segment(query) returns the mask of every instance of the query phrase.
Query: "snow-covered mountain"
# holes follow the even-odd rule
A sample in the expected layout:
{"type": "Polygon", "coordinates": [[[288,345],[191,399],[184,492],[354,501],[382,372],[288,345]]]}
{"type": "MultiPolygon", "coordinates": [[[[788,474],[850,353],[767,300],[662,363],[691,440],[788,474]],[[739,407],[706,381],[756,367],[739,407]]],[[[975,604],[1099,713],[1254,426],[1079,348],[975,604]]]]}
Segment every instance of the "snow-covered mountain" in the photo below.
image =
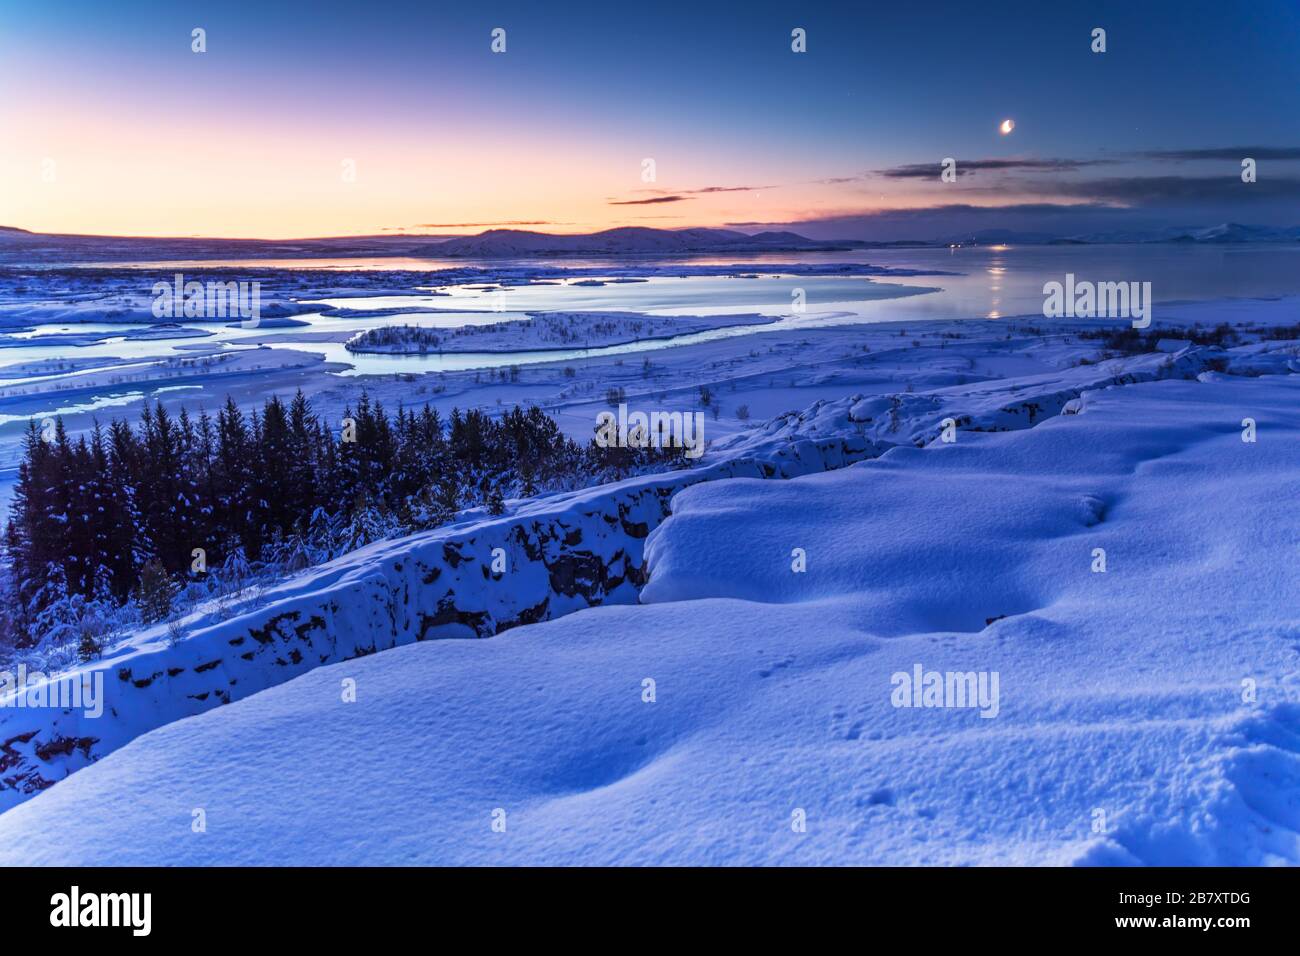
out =
{"type": "Polygon", "coordinates": [[[986,229],[956,234],[941,241],[946,244],[976,244],[980,245],[1003,244],[1026,245],[1057,244],[1096,244],[1175,243],[1283,243],[1300,241],[1300,227],[1275,227],[1229,223],[1206,227],[1169,227],[1157,230],[1115,230],[1064,235],[1007,229],[986,229]]]}
{"type": "Polygon", "coordinates": [[[1171,227],[1156,231],[1115,231],[1074,235],[1058,241],[1093,244],[1104,243],[1150,243],[1161,242],[1218,244],[1227,243],[1283,243],[1300,241],[1300,227],[1274,227],[1228,223],[1207,227],[1171,227]]]}
{"type": "Polygon", "coordinates": [[[1300,241],[1300,227],[1281,228],[1233,223],[1224,223],[1215,226],[1194,230],[1188,234],[1193,241],[1208,243],[1265,242],[1293,242],[1300,241]]]}

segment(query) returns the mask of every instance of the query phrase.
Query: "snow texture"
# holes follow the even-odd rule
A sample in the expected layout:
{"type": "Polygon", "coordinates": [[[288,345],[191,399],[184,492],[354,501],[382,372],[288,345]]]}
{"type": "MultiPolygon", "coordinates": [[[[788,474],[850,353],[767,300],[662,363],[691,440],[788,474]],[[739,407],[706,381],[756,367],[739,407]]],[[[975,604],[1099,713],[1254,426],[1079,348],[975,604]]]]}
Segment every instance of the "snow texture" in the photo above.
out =
{"type": "Polygon", "coordinates": [[[1284,347],[1192,348],[999,382],[821,403],[723,443],[695,472],[654,476],[531,503],[508,517],[373,546],[283,584],[261,610],[205,627],[174,649],[147,636],[112,663],[108,712],[100,720],[0,709],[0,773],[9,805],[44,790],[0,816],[0,860],[7,864],[784,863],[1268,864],[1300,862],[1300,717],[1294,657],[1300,638],[1294,502],[1300,492],[1300,377],[1284,347]],[[893,678],[915,669],[999,675],[997,716],[966,707],[898,707],[893,678]],[[489,572],[491,547],[510,555],[504,581],[489,572]],[[1242,441],[1243,419],[1257,422],[1258,441],[1242,441]],[[944,417],[956,424],[956,441],[941,440],[944,417]],[[344,682],[356,681],[356,702],[343,702],[344,682]],[[493,635],[489,641],[423,639],[493,635]],[[808,570],[791,570],[797,548],[808,570]]]}

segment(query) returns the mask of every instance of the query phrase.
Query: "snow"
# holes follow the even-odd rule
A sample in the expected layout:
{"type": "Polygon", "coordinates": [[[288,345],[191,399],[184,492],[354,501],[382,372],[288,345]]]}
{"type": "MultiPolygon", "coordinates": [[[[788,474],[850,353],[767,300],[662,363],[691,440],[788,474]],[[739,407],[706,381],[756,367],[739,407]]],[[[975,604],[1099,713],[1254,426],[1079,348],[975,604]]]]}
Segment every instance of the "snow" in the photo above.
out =
{"type": "MultiPolygon", "coordinates": [[[[1005,411],[1027,383],[1005,383],[1001,395],[931,397],[880,458],[786,481],[722,478],[680,489],[646,547],[650,578],[637,605],[596,607],[480,640],[429,640],[319,667],[257,694],[147,732],[0,817],[0,860],[7,864],[781,863],[786,864],[1259,864],[1300,863],[1300,705],[1294,659],[1300,632],[1294,503],[1300,495],[1300,384],[1285,353],[1254,348],[1239,358],[1264,375],[1195,371],[1196,349],[1175,355],[1188,369],[1148,369],[1148,378],[1084,368],[1098,383],[1036,381],[1033,391],[1060,396],[1059,411],[1032,423],[1005,411]],[[967,708],[895,708],[892,676],[923,669],[999,674],[998,716],[967,708]],[[950,445],[919,423],[964,402],[977,428],[986,414],[1012,431],[960,429],[950,445]],[[1243,442],[1241,421],[1257,421],[1258,441],[1243,442]],[[805,549],[807,571],[791,571],[793,549],[805,549]],[[1097,547],[1106,550],[1106,573],[1093,572],[1097,547]],[[356,702],[343,702],[344,681],[356,681],[356,702]],[[806,813],[806,833],[791,828],[794,811],[806,813]],[[194,810],[205,812],[206,832],[193,832],[194,810]],[[655,702],[643,701],[644,679],[655,681],[655,702]],[[506,832],[492,830],[495,810],[505,811],[506,832]]],[[[888,428],[851,400],[821,404],[798,418],[804,432],[888,428]]],[[[353,577],[400,552],[400,541],[354,556],[353,577]]],[[[302,596],[339,571],[325,569],[297,584],[302,596]]],[[[769,425],[774,443],[795,423],[769,425]]]]}
{"type": "MultiPolygon", "coordinates": [[[[287,396],[300,387],[335,422],[365,389],[388,405],[432,400],[444,414],[454,405],[492,408],[506,401],[550,406],[586,389],[588,397],[605,394],[607,376],[621,377],[622,353],[682,346],[688,341],[786,328],[789,322],[728,318],[758,312],[773,318],[788,310],[791,285],[807,286],[813,303],[832,293],[874,303],[925,295],[929,288],[871,281],[873,277],[930,274],[852,262],[695,264],[659,263],[584,267],[502,265],[409,271],[392,262],[387,271],[275,268],[256,263],[206,268],[197,263],[96,269],[14,269],[0,279],[0,327],[6,330],[0,402],[8,416],[0,426],[0,482],[12,474],[26,418],[59,412],[73,438],[91,428],[95,406],[87,398],[129,406],[182,379],[198,387],[194,394],[161,398],[171,411],[217,407],[229,396],[247,412],[275,393],[287,396]],[[160,273],[170,280],[177,268],[198,278],[235,278],[262,283],[262,323],[253,331],[223,319],[195,319],[209,328],[162,333],[167,339],[204,336],[202,342],[161,341],[151,311],[151,286],[160,273]],[[564,325],[575,310],[564,302],[602,301],[611,290],[644,284],[648,278],[678,284],[670,295],[699,305],[704,314],[644,315],[619,319],[629,335],[597,339],[617,344],[594,348],[588,335],[566,351],[549,342],[542,326],[564,325]],[[343,346],[361,330],[401,321],[442,328],[496,323],[514,317],[524,320],[497,338],[475,336],[474,346],[525,349],[516,353],[358,354],[343,346]],[[543,317],[535,325],[525,312],[492,312],[493,301],[480,292],[509,289],[512,303],[546,289],[558,294],[527,308],[543,317]],[[483,370],[509,366],[524,368],[526,381],[483,385],[483,370]],[[609,281],[601,291],[577,288],[582,276],[609,281]],[[266,344],[277,346],[240,359],[236,355],[266,344]],[[765,288],[741,280],[762,275],[765,288]],[[458,308],[438,308],[431,304],[449,301],[458,308]]],[[[657,369],[656,380],[676,380],[708,352],[685,346],[672,369],[657,369]]],[[[847,320],[849,312],[810,312],[797,326],[847,320]]],[[[576,438],[590,439],[594,413],[583,412],[576,438]]],[[[723,354],[745,353],[735,342],[723,354]]],[[[610,313],[604,306],[580,312],[610,313]]],[[[806,404],[803,398],[779,410],[806,404]]]]}
{"type": "MultiPolygon", "coordinates": [[[[616,387],[634,410],[706,411],[707,456],[691,470],[509,504],[500,519],[476,512],[440,531],[371,546],[271,587],[225,620],[200,611],[174,648],[161,625],[137,632],[105,662],[106,714],[0,709],[0,859],[7,863],[1300,863],[1296,651],[1297,344],[1260,327],[1295,322],[1296,297],[1159,303],[1154,354],[1119,355],[1094,336],[1114,321],[1045,322],[1037,315],[964,322],[928,288],[868,279],[937,273],[817,260],[813,263],[538,265],[376,272],[240,266],[240,278],[262,275],[274,315],[261,329],[148,329],[148,276],[132,269],[15,272],[0,299],[10,363],[0,370],[0,489],[28,416],[65,413],[74,434],[96,413],[150,397],[195,408],[231,397],[245,407],[301,387],[328,421],[367,391],[382,403],[489,408],[538,403],[583,441],[616,387]],[[528,316],[503,331],[530,352],[442,357],[348,354],[342,344],[360,330],[403,320],[440,327],[528,316]],[[997,675],[997,709],[894,707],[895,677],[925,671],[997,675]],[[547,325],[611,320],[631,301],[632,342],[602,350],[544,353],[547,325]],[[1192,323],[1237,326],[1230,348],[1191,345],[1192,323]],[[808,313],[788,314],[788,285],[810,289],[808,313]],[[511,313],[455,311],[474,307],[504,289],[511,313]],[[492,574],[493,548],[505,549],[510,572],[492,574]],[[1243,419],[1257,420],[1259,441],[1241,442],[1243,419]],[[646,342],[651,326],[672,326],[670,341],[646,342]],[[854,284],[852,311],[828,289],[854,284]],[[357,680],[357,702],[341,701],[343,681],[357,680]],[[207,813],[207,833],[191,831],[194,809],[207,813]],[[491,831],[495,809],[507,811],[507,832],[491,831]],[[656,681],[656,702],[642,702],[644,679],[656,681]],[[742,310],[768,318],[729,328],[742,310]],[[795,810],[807,813],[807,833],[791,830],[795,810]],[[203,343],[147,342],[199,333],[203,343]]],[[[499,332],[462,332],[479,346],[499,332]]]]}
{"type": "Polygon", "coordinates": [[[0,708],[0,811],[28,798],[153,728],[253,694],[321,665],[427,639],[483,637],[601,603],[633,603],[644,580],[643,540],[667,515],[672,494],[690,484],[740,474],[782,478],[837,467],[875,452],[875,445],[852,436],[829,435],[798,440],[756,441],[725,458],[688,470],[647,474],[608,484],[505,503],[508,515],[492,519],[480,508],[464,512],[458,520],[433,531],[363,547],[274,584],[248,589],[231,601],[203,602],[178,621],[185,639],[174,642],[166,625],[147,627],[115,645],[105,656],[66,675],[80,680],[85,671],[105,669],[114,700],[107,714],[88,719],[77,710],[0,708]]]}
{"type": "Polygon", "coordinates": [[[359,333],[347,342],[348,351],[385,353],[454,352],[470,353],[531,351],[598,347],[669,338],[722,328],[770,324],[776,318],[755,314],[742,314],[702,316],[657,316],[640,313],[612,312],[530,312],[527,319],[433,330],[414,326],[386,326],[359,333]]]}

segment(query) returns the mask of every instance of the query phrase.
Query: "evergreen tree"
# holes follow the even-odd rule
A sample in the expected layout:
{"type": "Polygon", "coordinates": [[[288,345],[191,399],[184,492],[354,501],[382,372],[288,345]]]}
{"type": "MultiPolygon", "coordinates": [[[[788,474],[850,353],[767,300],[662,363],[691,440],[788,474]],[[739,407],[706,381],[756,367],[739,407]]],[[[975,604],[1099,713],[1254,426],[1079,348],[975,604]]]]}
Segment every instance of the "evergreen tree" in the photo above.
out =
{"type": "Polygon", "coordinates": [[[354,442],[317,416],[300,391],[288,405],[274,396],[248,416],[228,397],[213,419],[204,411],[195,419],[184,409],[174,416],[158,403],[145,403],[137,427],[119,419],[72,440],[61,422],[29,423],[18,468],[0,566],[0,599],[9,609],[0,631],[22,647],[53,633],[79,648],[82,623],[93,630],[84,651],[104,644],[112,608],[133,596],[146,623],[166,619],[189,569],[193,549],[203,548],[217,591],[233,598],[260,574],[292,572],[380,538],[446,524],[465,507],[484,506],[493,514],[504,514],[506,498],[571,487],[684,461],[679,450],[582,447],[566,437],[540,408],[512,408],[495,418],[478,409],[453,409],[447,421],[431,406],[388,414],[364,392],[345,416],[355,422],[354,442]]]}
{"type": "Polygon", "coordinates": [[[171,613],[175,587],[159,559],[155,558],[145,564],[141,571],[136,598],[140,610],[141,618],[147,624],[157,623],[166,619],[171,613]]]}

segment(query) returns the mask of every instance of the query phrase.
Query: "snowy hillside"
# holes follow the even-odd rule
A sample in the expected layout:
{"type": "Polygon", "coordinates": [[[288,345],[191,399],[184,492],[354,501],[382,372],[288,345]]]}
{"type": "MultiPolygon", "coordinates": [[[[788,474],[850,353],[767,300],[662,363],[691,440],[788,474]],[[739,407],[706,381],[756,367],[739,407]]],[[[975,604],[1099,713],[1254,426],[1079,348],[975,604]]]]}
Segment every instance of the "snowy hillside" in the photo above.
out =
{"type": "Polygon", "coordinates": [[[1300,386],[1291,342],[1229,349],[1194,348],[988,384],[822,403],[716,448],[702,468],[533,503],[502,519],[374,546],[284,584],[264,608],[200,630],[176,648],[144,639],[111,667],[110,715],[19,727],[33,712],[1,712],[8,805],[76,769],[66,780],[0,816],[4,863],[734,863],[1245,863],[1300,862],[1300,703],[1293,655],[1300,632],[1293,504],[1300,491],[1300,386]],[[895,707],[895,675],[926,671],[997,674],[1000,698],[985,709],[895,707]],[[503,581],[489,571],[493,546],[510,555],[503,581]],[[425,637],[482,636],[510,629],[489,641],[417,641],[425,637]],[[1242,441],[1244,418],[1257,422],[1258,441],[1242,441]],[[941,440],[943,417],[957,425],[953,443],[941,440]],[[192,832],[193,811],[204,810],[207,832],[192,832]],[[491,829],[495,810],[505,811],[506,833],[491,829]],[[345,682],[355,681],[356,703],[343,702],[345,682]]]}
{"type": "Polygon", "coordinates": [[[483,637],[601,603],[634,603],[644,580],[643,540],[668,514],[672,495],[689,484],[739,475],[783,478],[846,465],[879,450],[856,436],[825,436],[801,441],[756,442],[742,453],[693,470],[651,475],[518,504],[511,517],[486,518],[481,508],[461,523],[360,549],[246,599],[241,613],[225,621],[205,608],[184,620],[190,636],[173,646],[161,624],[146,630],[101,660],[81,666],[75,673],[104,669],[108,683],[108,712],[88,718],[79,710],[0,707],[0,811],[41,791],[148,730],[261,691],[315,667],[426,639],[483,637]]]}
{"type": "Polygon", "coordinates": [[[634,603],[646,579],[644,540],[673,510],[673,495],[694,484],[736,477],[788,478],[836,468],[879,455],[896,445],[921,446],[938,439],[945,426],[975,432],[1028,428],[1065,409],[1087,390],[1170,377],[1191,378],[1214,366],[1236,365],[1244,371],[1283,371],[1297,364],[1287,341],[1223,350],[1192,346],[1174,355],[1150,354],[1063,369],[1057,372],[914,392],[823,401],[717,444],[702,466],[515,504],[513,514],[495,520],[472,516],[458,525],[361,549],[269,589],[230,620],[219,620],[205,610],[184,621],[189,637],[172,647],[162,626],[154,627],[82,671],[104,668],[110,682],[110,710],[101,717],[86,718],[78,711],[0,709],[0,811],[40,792],[154,727],[254,694],[316,667],[412,642],[445,637],[484,637],[602,603],[634,603]]]}
{"type": "Polygon", "coordinates": [[[880,461],[789,483],[719,482],[679,495],[676,513],[652,539],[649,606],[593,610],[482,642],[434,642],[321,669],[267,693],[148,735],[0,820],[6,860],[115,863],[386,862],[1259,862],[1296,860],[1296,712],[1293,679],[1294,607],[1277,597],[1297,590],[1287,503],[1299,490],[1295,379],[1219,379],[1203,382],[1164,382],[1087,395],[1079,412],[1012,435],[963,436],[954,446],[894,451],[880,461]],[[999,670],[1003,696],[999,718],[984,722],[976,713],[891,707],[890,676],[917,663],[934,668],[999,670]],[[1246,633],[1216,630],[1220,610],[1248,599],[1255,613],[1246,633]],[[1236,425],[1244,407],[1262,422],[1260,443],[1242,444],[1236,425]],[[806,576],[789,573],[788,550],[803,543],[810,553],[806,576]],[[1092,547],[1112,554],[1107,575],[1089,572],[1092,547]],[[1240,680],[1258,680],[1259,704],[1242,705],[1240,680]],[[344,678],[357,680],[357,703],[339,701],[344,678]],[[190,832],[192,809],[206,810],[208,832],[190,832]],[[790,831],[793,809],[807,811],[808,833],[790,831]],[[507,810],[507,833],[490,830],[493,809],[507,810]],[[643,678],[656,680],[656,702],[642,702],[643,678]],[[1098,808],[1108,820],[1104,835],[1090,832],[1098,808]],[[115,807],[112,815],[85,814],[87,806],[115,807]]]}

